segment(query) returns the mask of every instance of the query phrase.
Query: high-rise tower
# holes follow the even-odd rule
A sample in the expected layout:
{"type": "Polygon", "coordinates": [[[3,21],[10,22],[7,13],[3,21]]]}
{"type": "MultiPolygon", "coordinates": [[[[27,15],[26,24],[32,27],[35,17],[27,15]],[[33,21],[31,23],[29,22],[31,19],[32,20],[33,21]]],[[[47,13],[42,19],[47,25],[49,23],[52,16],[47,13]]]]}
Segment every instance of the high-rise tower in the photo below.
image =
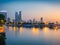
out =
{"type": "Polygon", "coordinates": [[[18,22],[18,12],[15,12],[15,21],[18,22]]]}
{"type": "Polygon", "coordinates": [[[19,17],[18,15],[19,21],[20,23],[22,19],[21,17],[23,17],[21,15],[21,11],[19,11],[19,17]]]}
{"type": "Polygon", "coordinates": [[[15,12],[15,21],[17,22],[21,22],[22,18],[21,20],[21,12],[20,10],[18,15],[18,12],[15,12]]]}
{"type": "Polygon", "coordinates": [[[40,22],[41,23],[43,23],[43,17],[41,17],[40,22]]]}

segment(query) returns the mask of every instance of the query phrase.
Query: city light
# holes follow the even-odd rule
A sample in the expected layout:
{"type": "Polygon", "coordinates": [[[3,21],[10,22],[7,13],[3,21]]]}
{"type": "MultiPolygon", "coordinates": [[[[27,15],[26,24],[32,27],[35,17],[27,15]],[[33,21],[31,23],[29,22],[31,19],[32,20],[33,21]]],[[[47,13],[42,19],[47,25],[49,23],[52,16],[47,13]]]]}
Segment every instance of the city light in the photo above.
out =
{"type": "Polygon", "coordinates": [[[0,26],[0,33],[4,33],[5,31],[4,27],[2,26],[0,26]]]}

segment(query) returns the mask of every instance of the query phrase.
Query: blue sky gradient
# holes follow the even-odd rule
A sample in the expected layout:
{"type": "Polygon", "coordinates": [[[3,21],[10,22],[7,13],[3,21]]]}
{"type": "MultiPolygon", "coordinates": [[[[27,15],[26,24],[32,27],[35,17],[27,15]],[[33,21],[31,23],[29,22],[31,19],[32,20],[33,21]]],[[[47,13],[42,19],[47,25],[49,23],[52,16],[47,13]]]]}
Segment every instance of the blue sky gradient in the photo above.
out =
{"type": "Polygon", "coordinates": [[[8,13],[8,17],[11,17],[9,18],[14,19],[15,15],[15,12],[18,11],[22,11],[22,19],[25,20],[34,19],[35,17],[36,20],[40,20],[40,17],[43,17],[45,21],[59,21],[60,19],[60,1],[56,0],[55,1],[53,0],[0,0],[0,12],[2,10],[6,10],[8,13]]]}

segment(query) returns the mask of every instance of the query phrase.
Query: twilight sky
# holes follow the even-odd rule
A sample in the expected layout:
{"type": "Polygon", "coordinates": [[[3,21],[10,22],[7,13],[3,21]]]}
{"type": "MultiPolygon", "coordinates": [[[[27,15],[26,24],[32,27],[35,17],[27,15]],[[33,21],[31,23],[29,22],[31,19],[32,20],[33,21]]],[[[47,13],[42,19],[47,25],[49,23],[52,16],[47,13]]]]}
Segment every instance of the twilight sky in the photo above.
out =
{"type": "Polygon", "coordinates": [[[34,19],[35,17],[36,20],[40,20],[40,17],[43,17],[44,19],[44,21],[60,21],[60,1],[48,0],[0,0],[0,12],[2,10],[6,10],[8,13],[8,17],[11,17],[9,18],[14,19],[15,15],[15,12],[18,11],[22,11],[22,19],[25,20],[34,19]]]}

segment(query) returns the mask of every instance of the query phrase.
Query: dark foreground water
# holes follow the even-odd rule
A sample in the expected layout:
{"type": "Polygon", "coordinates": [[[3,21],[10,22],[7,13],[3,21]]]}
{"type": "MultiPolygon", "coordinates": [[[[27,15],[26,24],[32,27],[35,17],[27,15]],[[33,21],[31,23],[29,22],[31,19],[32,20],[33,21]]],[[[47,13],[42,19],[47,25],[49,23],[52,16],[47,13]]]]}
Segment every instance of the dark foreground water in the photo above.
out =
{"type": "Polygon", "coordinates": [[[21,28],[15,27],[5,27],[6,38],[8,39],[5,39],[6,43],[6,45],[60,45],[60,29],[54,28],[56,29],[50,29],[46,27],[42,29],[38,28],[27,28],[19,27],[21,28]]]}

